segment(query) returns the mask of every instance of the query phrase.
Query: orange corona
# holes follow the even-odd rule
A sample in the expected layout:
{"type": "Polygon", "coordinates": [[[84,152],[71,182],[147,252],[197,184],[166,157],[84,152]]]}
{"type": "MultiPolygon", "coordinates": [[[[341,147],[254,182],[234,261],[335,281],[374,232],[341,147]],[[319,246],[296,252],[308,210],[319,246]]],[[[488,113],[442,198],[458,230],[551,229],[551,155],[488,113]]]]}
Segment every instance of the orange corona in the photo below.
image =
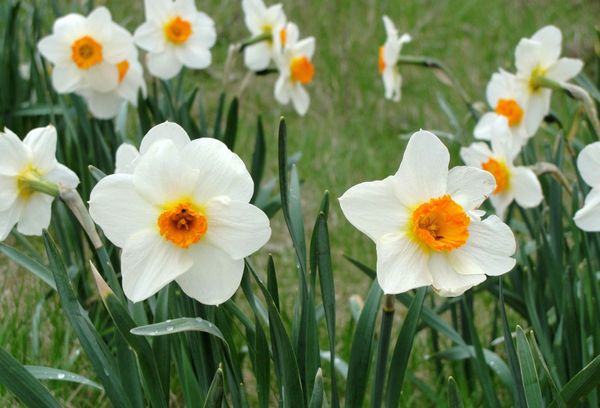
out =
{"type": "Polygon", "coordinates": [[[161,213],[158,219],[158,225],[160,233],[163,237],[181,248],[187,248],[191,245],[199,242],[206,233],[208,228],[208,224],[205,215],[188,202],[183,202],[167,209],[161,213]]]}
{"type": "Polygon", "coordinates": [[[469,235],[468,228],[470,219],[462,207],[458,204],[447,194],[441,197],[432,199],[429,201],[418,206],[412,215],[412,231],[416,239],[422,244],[432,250],[437,251],[450,251],[460,247],[466,243],[469,235]]]}
{"type": "Polygon", "coordinates": [[[122,82],[125,77],[126,76],[130,66],[129,62],[126,60],[124,60],[117,64],[117,65],[119,76],[118,81],[119,79],[119,83],[122,82]]]}
{"type": "Polygon", "coordinates": [[[489,172],[493,175],[496,181],[496,189],[494,190],[494,194],[502,193],[504,191],[508,188],[510,180],[510,173],[505,163],[500,161],[490,158],[487,162],[482,164],[482,169],[489,172]]]}
{"type": "Polygon", "coordinates": [[[303,56],[301,57],[297,57],[292,59],[290,68],[291,70],[291,76],[292,80],[305,84],[312,82],[314,74],[314,66],[310,60],[307,57],[303,56]]]}
{"type": "Polygon", "coordinates": [[[168,22],[164,27],[164,31],[166,36],[169,41],[175,44],[182,44],[189,38],[192,33],[192,29],[191,25],[188,21],[181,18],[178,16],[168,22]]]}
{"type": "Polygon", "coordinates": [[[103,61],[102,45],[89,36],[84,36],[73,42],[71,47],[72,51],[72,59],[77,66],[81,69],[87,69],[103,61]]]}
{"type": "Polygon", "coordinates": [[[500,115],[505,116],[508,120],[510,126],[518,125],[521,121],[523,116],[523,111],[517,102],[513,99],[499,99],[496,107],[495,112],[500,115]]]}
{"type": "Polygon", "coordinates": [[[378,63],[379,73],[382,74],[385,69],[386,66],[384,56],[384,48],[383,46],[379,48],[379,54],[378,63]]]}

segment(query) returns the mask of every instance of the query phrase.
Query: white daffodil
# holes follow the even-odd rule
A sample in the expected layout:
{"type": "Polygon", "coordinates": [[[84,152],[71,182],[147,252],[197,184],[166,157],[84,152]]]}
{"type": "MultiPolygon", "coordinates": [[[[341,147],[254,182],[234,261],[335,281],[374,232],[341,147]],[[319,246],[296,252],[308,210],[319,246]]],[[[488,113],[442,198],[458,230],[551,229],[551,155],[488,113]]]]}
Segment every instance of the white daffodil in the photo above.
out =
{"type": "Polygon", "coordinates": [[[556,26],[545,26],[539,30],[530,38],[521,39],[516,49],[515,56],[515,62],[517,70],[517,77],[521,82],[522,89],[529,95],[524,111],[527,112],[525,120],[528,134],[533,135],[540,125],[543,119],[549,112],[550,108],[551,90],[538,86],[535,82],[536,78],[543,77],[559,82],[564,82],[574,77],[581,71],[583,64],[581,60],[569,58],[560,58],[562,43],[562,33],[556,26]]]}
{"type": "Polygon", "coordinates": [[[110,13],[105,7],[98,7],[87,17],[77,14],[69,14],[56,20],[53,27],[53,34],[42,38],[38,44],[38,49],[43,56],[54,64],[52,75],[52,83],[58,93],[68,93],[83,89],[89,89],[99,92],[108,92],[113,90],[117,87],[119,80],[119,71],[116,65],[136,51],[130,33],[112,21],[110,13]]]}
{"type": "Polygon", "coordinates": [[[260,71],[266,69],[269,65],[270,61],[274,58],[274,37],[280,36],[285,36],[286,17],[281,4],[273,5],[267,8],[262,0],[242,0],[242,6],[245,18],[245,24],[254,38],[265,37],[269,37],[254,44],[252,44],[244,48],[244,62],[247,67],[254,71],[260,71]]]}
{"type": "Polygon", "coordinates": [[[474,130],[474,134],[476,138],[486,140],[492,140],[493,129],[497,127],[497,121],[503,121],[508,125],[516,147],[523,146],[531,135],[527,134],[527,129],[525,125],[525,120],[526,112],[523,110],[527,103],[527,95],[520,86],[516,76],[501,69],[499,72],[493,74],[487,86],[486,93],[487,102],[492,107],[493,111],[485,113],[479,120],[474,130]]]}
{"type": "Polygon", "coordinates": [[[496,276],[510,271],[516,262],[512,257],[517,246],[511,229],[497,217],[493,215],[484,220],[480,219],[481,211],[476,210],[495,188],[494,177],[489,173],[473,167],[458,167],[448,170],[450,157],[447,149],[435,135],[426,131],[419,131],[411,136],[399,168],[396,174],[379,181],[365,182],[352,187],[339,199],[343,213],[352,224],[376,243],[377,257],[377,279],[385,294],[398,294],[418,287],[431,285],[441,296],[457,296],[486,279],[486,274],[496,276]]]}
{"type": "Polygon", "coordinates": [[[585,183],[592,187],[585,199],[584,206],[575,213],[574,220],[575,223],[581,230],[593,232],[600,231],[600,142],[595,142],[582,149],[577,159],[577,165],[579,172],[585,183]]]}
{"type": "Polygon", "coordinates": [[[496,126],[491,129],[491,151],[487,144],[482,142],[472,144],[468,147],[461,148],[460,153],[462,160],[469,166],[481,168],[494,176],[496,183],[496,187],[490,199],[499,217],[504,218],[506,210],[514,199],[520,207],[529,208],[539,205],[543,198],[541,186],[535,174],[531,169],[521,166],[514,166],[513,162],[518,154],[520,146],[514,146],[513,142],[518,142],[511,139],[511,132],[508,127],[506,121],[496,122],[496,126]]]}
{"type": "Polygon", "coordinates": [[[267,216],[259,209],[249,203],[253,190],[253,181],[241,159],[217,139],[203,138],[191,141],[183,129],[176,124],[167,122],[153,128],[143,140],[139,156],[129,147],[122,162],[131,164],[131,171],[107,176],[96,185],[91,194],[90,203],[90,215],[115,245],[122,248],[121,265],[124,293],[135,303],[151,296],[171,281],[177,281],[185,293],[205,304],[221,304],[231,297],[238,288],[244,270],[244,257],[249,256],[267,242],[271,232],[267,216]]]}
{"type": "Polygon", "coordinates": [[[379,48],[379,57],[378,62],[379,72],[382,76],[386,98],[395,101],[399,101],[401,97],[401,90],[402,78],[399,72],[397,64],[403,44],[410,42],[412,38],[407,33],[399,37],[397,29],[391,19],[387,16],[383,16],[383,20],[387,37],[384,45],[379,48]]]}
{"type": "Polygon", "coordinates": [[[314,66],[311,60],[315,49],[315,40],[312,36],[299,41],[299,32],[297,26],[293,23],[288,23],[285,27],[284,31],[285,35],[278,36],[274,39],[276,49],[282,49],[276,61],[280,75],[275,85],[275,97],[277,101],[283,104],[287,104],[291,101],[298,114],[303,115],[307,112],[310,102],[310,98],[303,86],[312,82],[314,75],[314,66]]]}
{"type": "Polygon", "coordinates": [[[133,106],[137,106],[138,98],[138,93],[141,89],[143,95],[146,96],[146,84],[143,77],[143,69],[138,59],[137,50],[132,55],[117,64],[117,68],[119,74],[117,87],[113,91],[107,92],[100,92],[89,89],[77,92],[84,97],[93,116],[100,119],[109,119],[117,116],[122,105],[127,102],[131,103],[133,106]]]}
{"type": "Polygon", "coordinates": [[[216,33],[213,20],[206,14],[198,11],[193,0],[144,0],[146,21],[134,32],[134,38],[137,45],[148,52],[147,57],[147,66],[150,73],[155,76],[162,79],[170,79],[177,75],[181,70],[183,66],[194,69],[204,69],[211,65],[212,57],[210,51],[216,41],[216,33]]]}
{"type": "Polygon", "coordinates": [[[5,128],[4,132],[0,132],[0,241],[5,239],[15,225],[20,233],[27,235],[41,235],[43,229],[49,228],[51,215],[51,207],[55,196],[41,192],[46,187],[57,189],[74,189],[79,184],[79,180],[75,173],[62,164],[58,163],[55,156],[57,139],[56,130],[52,125],[47,127],[34,129],[28,133],[23,141],[11,131],[5,128]]]}

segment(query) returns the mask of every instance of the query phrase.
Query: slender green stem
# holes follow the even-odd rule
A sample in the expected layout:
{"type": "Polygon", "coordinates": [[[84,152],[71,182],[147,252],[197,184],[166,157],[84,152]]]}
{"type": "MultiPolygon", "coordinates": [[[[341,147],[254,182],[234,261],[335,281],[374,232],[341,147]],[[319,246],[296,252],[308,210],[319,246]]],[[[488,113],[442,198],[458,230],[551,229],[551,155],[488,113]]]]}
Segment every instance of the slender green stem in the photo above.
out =
{"type": "Polygon", "coordinates": [[[373,407],[378,408],[382,406],[383,392],[386,375],[387,358],[389,347],[394,314],[394,295],[385,294],[383,308],[379,341],[375,372],[375,379],[373,391],[372,404],[373,407]]]}
{"type": "Polygon", "coordinates": [[[34,191],[46,194],[55,197],[59,196],[59,188],[57,184],[53,183],[37,177],[33,176],[33,177],[20,178],[18,184],[19,182],[19,187],[28,191],[34,191]]]}
{"type": "Polygon", "coordinates": [[[272,40],[272,33],[268,32],[265,32],[250,38],[244,41],[239,45],[238,49],[241,53],[244,49],[245,48],[249,46],[263,41],[267,41],[272,40]]]}

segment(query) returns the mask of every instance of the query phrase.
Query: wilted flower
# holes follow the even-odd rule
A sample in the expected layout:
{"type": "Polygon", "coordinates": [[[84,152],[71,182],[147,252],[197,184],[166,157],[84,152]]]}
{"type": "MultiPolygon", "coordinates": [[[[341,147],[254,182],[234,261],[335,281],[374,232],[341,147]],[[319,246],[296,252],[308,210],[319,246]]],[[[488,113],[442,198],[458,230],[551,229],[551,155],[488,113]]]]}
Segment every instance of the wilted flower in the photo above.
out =
{"type": "Polygon", "coordinates": [[[49,228],[51,216],[51,209],[54,196],[40,191],[55,189],[55,193],[59,192],[58,188],[67,189],[75,189],[79,183],[78,177],[67,167],[57,162],[55,155],[57,141],[56,130],[52,125],[42,128],[36,128],[29,132],[22,142],[17,135],[5,128],[4,133],[0,132],[0,241],[5,240],[16,223],[18,232],[27,235],[41,235],[43,229],[49,228]]]}
{"type": "Polygon", "coordinates": [[[560,58],[562,43],[562,33],[556,26],[546,26],[537,31],[531,38],[524,38],[520,40],[515,53],[515,62],[517,70],[517,75],[523,89],[528,95],[528,100],[525,108],[527,133],[533,135],[550,109],[551,90],[540,86],[536,82],[536,78],[543,77],[559,82],[565,82],[577,75],[582,68],[583,64],[581,60],[569,58],[560,58]]]}
{"type": "Polygon", "coordinates": [[[475,166],[487,171],[495,177],[496,187],[490,199],[499,217],[504,218],[506,210],[514,199],[520,207],[529,208],[539,205],[543,198],[541,186],[534,172],[526,167],[513,165],[514,160],[518,154],[520,146],[515,147],[511,136],[511,132],[505,122],[497,122],[495,127],[491,128],[491,151],[487,144],[482,142],[472,144],[468,147],[461,148],[460,153],[462,160],[469,166],[475,166]]]}
{"type": "Polygon", "coordinates": [[[387,37],[384,45],[379,48],[379,57],[378,62],[379,72],[382,76],[385,92],[385,97],[395,101],[399,101],[401,97],[401,90],[402,78],[399,72],[397,64],[403,44],[410,42],[411,38],[409,34],[404,34],[399,38],[398,32],[394,24],[388,16],[383,16],[383,20],[387,37]]]}
{"type": "Polygon", "coordinates": [[[303,86],[312,82],[314,75],[314,66],[311,60],[315,49],[315,40],[312,36],[299,41],[299,32],[297,26],[293,23],[288,23],[283,31],[285,35],[275,38],[276,48],[281,49],[281,53],[276,59],[280,75],[275,85],[275,97],[281,104],[287,104],[291,101],[295,109],[300,115],[304,115],[307,111],[310,103],[310,99],[309,95],[303,86]]]}
{"type": "Polygon", "coordinates": [[[592,187],[585,199],[584,206],[575,213],[574,220],[575,224],[581,229],[585,231],[600,231],[600,142],[595,142],[582,149],[577,159],[577,165],[579,172],[585,183],[592,187]]]}
{"type": "Polygon", "coordinates": [[[117,65],[135,51],[132,38],[129,32],[112,21],[110,12],[104,7],[98,7],[87,17],[77,14],[69,14],[56,20],[53,27],[53,34],[42,38],[38,44],[38,48],[41,54],[54,64],[52,75],[52,82],[55,89],[60,93],[68,93],[84,89],[89,89],[99,92],[109,92],[115,89],[119,82],[119,70],[117,65]]]}
{"type": "Polygon", "coordinates": [[[525,123],[527,114],[524,109],[527,104],[527,95],[520,86],[516,76],[501,69],[499,72],[493,74],[491,79],[487,85],[486,94],[487,101],[493,110],[484,114],[479,120],[474,130],[474,137],[485,140],[492,140],[493,129],[498,126],[497,122],[502,121],[508,125],[513,139],[512,143],[515,147],[519,147],[525,144],[529,137],[525,123]]]}
{"type": "Polygon", "coordinates": [[[134,36],[135,42],[138,46],[147,51],[147,67],[151,74],[162,79],[169,79],[177,75],[184,66],[194,69],[203,69],[210,66],[212,59],[210,51],[216,41],[216,33],[213,20],[206,14],[197,10],[193,0],[144,0],[146,21],[136,29],[134,36]]]}
{"type": "Polygon", "coordinates": [[[509,272],[516,262],[511,256],[515,253],[516,245],[513,233],[499,218],[493,215],[481,221],[481,211],[476,210],[479,206],[495,188],[494,177],[489,173],[473,167],[456,167],[448,171],[449,152],[440,140],[430,132],[421,131],[413,134],[406,148],[403,159],[396,174],[379,181],[361,183],[349,189],[340,199],[342,211],[351,223],[375,242],[377,251],[377,279],[385,294],[398,294],[418,287],[431,285],[441,296],[457,296],[486,279],[486,274],[494,276],[509,272]]]}
{"type": "Polygon", "coordinates": [[[123,152],[133,160],[122,158],[124,164],[129,163],[131,172],[110,175],[101,180],[92,191],[90,201],[90,215],[113,243],[122,248],[121,265],[124,292],[134,303],[148,298],[172,281],[176,280],[185,293],[205,304],[220,304],[230,298],[238,288],[244,270],[244,258],[259,249],[270,238],[269,220],[261,210],[249,203],[253,190],[253,181],[241,159],[217,139],[203,138],[191,141],[183,129],[175,124],[166,122],[153,128],[143,140],[138,157],[130,147],[123,152]]]}
{"type": "Polygon", "coordinates": [[[285,33],[286,17],[283,11],[283,6],[280,4],[273,5],[267,8],[262,0],[242,0],[242,6],[245,17],[245,23],[254,38],[263,37],[269,37],[250,45],[244,48],[244,62],[247,67],[254,71],[260,71],[266,69],[269,65],[271,59],[274,59],[274,37],[278,36],[285,39],[285,33]]]}

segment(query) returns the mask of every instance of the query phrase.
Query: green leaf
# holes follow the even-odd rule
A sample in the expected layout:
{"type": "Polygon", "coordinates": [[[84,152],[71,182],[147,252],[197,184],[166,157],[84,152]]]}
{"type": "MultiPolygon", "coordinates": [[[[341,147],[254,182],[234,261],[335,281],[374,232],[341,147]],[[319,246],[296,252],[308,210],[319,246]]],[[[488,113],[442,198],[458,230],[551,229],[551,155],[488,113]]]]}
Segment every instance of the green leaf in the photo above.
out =
{"type": "Polygon", "coordinates": [[[220,140],[221,138],[222,114],[223,115],[225,100],[225,94],[221,93],[219,97],[217,108],[217,111],[215,120],[213,133],[212,137],[220,140]]]}
{"type": "Polygon", "coordinates": [[[463,408],[463,403],[459,393],[458,388],[456,382],[451,375],[448,380],[448,404],[449,408],[463,408]]]}
{"type": "Polygon", "coordinates": [[[255,341],[255,347],[254,370],[256,378],[259,406],[260,407],[267,408],[269,404],[270,374],[270,351],[266,336],[258,317],[255,317],[255,326],[256,330],[255,341]]]}
{"type": "MultiPolygon", "coordinates": [[[[598,355],[572,378],[561,390],[561,395],[566,402],[567,406],[576,406],[581,399],[596,389],[600,384],[600,355],[598,355]]],[[[557,402],[553,402],[550,406],[555,407],[557,402]]]]}
{"type": "Polygon", "coordinates": [[[103,171],[92,165],[89,165],[88,168],[92,176],[97,182],[106,177],[106,175],[103,171]]]}
{"type": "Polygon", "coordinates": [[[317,371],[315,378],[312,395],[309,404],[309,408],[320,408],[323,406],[324,396],[324,388],[322,372],[321,367],[317,371]]]}
{"type": "Polygon", "coordinates": [[[532,352],[527,340],[524,332],[520,326],[517,326],[516,330],[517,348],[517,352],[519,359],[523,385],[528,407],[540,407],[544,406],[540,385],[532,352]]]}
{"type": "Polygon", "coordinates": [[[211,384],[204,404],[204,408],[221,408],[224,398],[224,386],[223,371],[221,367],[219,367],[216,372],[211,384]]]}
{"type": "Polygon", "coordinates": [[[257,196],[260,189],[265,167],[266,147],[263,124],[260,116],[257,117],[257,128],[255,144],[252,159],[251,174],[254,185],[254,190],[251,202],[253,202],[257,196]]]}
{"type": "Polygon", "coordinates": [[[52,380],[65,381],[77,383],[90,386],[98,389],[103,390],[101,386],[85,377],[68,371],[49,367],[26,365],[25,367],[37,380],[52,380]]]}
{"type": "Polygon", "coordinates": [[[18,250],[3,243],[0,243],[0,251],[15,262],[32,273],[43,281],[54,290],[56,290],[55,282],[51,271],[46,266],[18,251],[18,250]]]}
{"type": "Polygon", "coordinates": [[[230,104],[226,122],[226,126],[224,134],[223,141],[232,152],[234,149],[237,134],[238,120],[238,107],[239,105],[237,97],[232,100],[230,104]]]}
{"type": "Polygon", "coordinates": [[[220,330],[212,323],[201,318],[193,318],[183,317],[175,319],[153,324],[133,328],[130,330],[132,334],[143,336],[160,336],[189,331],[197,331],[207,333],[217,337],[227,344],[226,340],[220,330]]]}
{"type": "Polygon", "coordinates": [[[10,391],[24,404],[29,407],[38,407],[42,408],[46,407],[59,408],[59,404],[42,384],[22,365],[7,352],[0,347],[0,384],[4,385],[10,391]]]}

